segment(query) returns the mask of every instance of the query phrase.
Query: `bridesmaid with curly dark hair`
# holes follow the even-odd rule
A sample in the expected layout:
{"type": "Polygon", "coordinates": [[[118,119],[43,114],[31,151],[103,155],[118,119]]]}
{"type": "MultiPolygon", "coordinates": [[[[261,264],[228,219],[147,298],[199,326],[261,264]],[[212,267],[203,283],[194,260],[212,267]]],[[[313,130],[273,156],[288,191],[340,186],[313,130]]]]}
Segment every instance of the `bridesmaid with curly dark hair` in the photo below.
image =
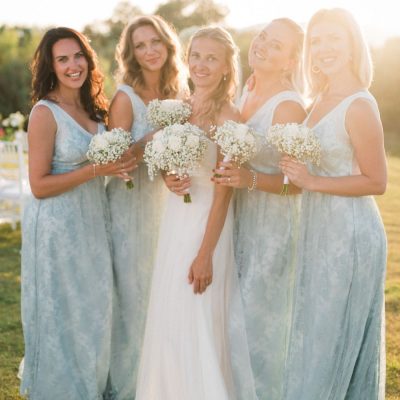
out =
{"type": "Polygon", "coordinates": [[[91,400],[102,398],[106,385],[109,367],[111,330],[112,267],[110,247],[107,232],[107,202],[104,184],[104,175],[119,175],[134,168],[133,162],[117,163],[96,166],[89,164],[86,155],[89,143],[93,135],[104,130],[104,125],[107,115],[107,101],[103,91],[103,77],[97,66],[96,56],[86,37],[70,28],[55,28],[46,32],[37,49],[32,63],[33,83],[32,99],[34,103],[28,125],[30,183],[33,195],[26,203],[22,229],[22,319],[25,343],[25,364],[22,376],[21,393],[33,400],[91,400]]]}

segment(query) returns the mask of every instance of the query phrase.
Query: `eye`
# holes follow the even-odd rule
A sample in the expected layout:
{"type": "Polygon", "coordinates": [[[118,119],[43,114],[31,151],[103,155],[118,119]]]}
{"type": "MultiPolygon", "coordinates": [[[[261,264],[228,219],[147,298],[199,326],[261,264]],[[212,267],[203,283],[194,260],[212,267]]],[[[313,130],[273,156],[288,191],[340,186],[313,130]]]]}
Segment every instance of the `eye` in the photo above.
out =
{"type": "Polygon", "coordinates": [[[76,54],[75,57],[75,58],[79,59],[83,57],[85,57],[83,52],[80,52],[76,54]]]}
{"type": "Polygon", "coordinates": [[[207,61],[211,61],[209,62],[214,61],[216,60],[216,57],[214,56],[208,56],[207,59],[207,61]]]}
{"type": "Polygon", "coordinates": [[[198,53],[190,53],[190,58],[193,59],[198,59],[199,57],[198,53]]]}
{"type": "Polygon", "coordinates": [[[281,45],[276,43],[272,43],[271,45],[271,49],[272,48],[276,50],[280,50],[279,51],[282,49],[281,45]]]}
{"type": "Polygon", "coordinates": [[[56,60],[57,62],[62,63],[64,63],[69,59],[65,56],[60,56],[62,57],[58,57],[56,60]]]}
{"type": "Polygon", "coordinates": [[[140,42],[142,43],[139,43],[135,45],[135,49],[140,49],[144,48],[144,43],[140,42]]]}
{"type": "Polygon", "coordinates": [[[157,44],[161,43],[162,42],[161,39],[157,38],[158,39],[154,39],[153,38],[152,43],[157,44]]]}

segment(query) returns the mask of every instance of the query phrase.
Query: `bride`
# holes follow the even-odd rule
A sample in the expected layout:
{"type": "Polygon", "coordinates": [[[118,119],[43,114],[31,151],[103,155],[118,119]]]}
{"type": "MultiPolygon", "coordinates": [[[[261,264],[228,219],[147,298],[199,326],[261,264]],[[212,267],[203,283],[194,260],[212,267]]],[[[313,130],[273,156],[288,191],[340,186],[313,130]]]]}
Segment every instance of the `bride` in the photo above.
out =
{"type": "MultiPolygon", "coordinates": [[[[175,176],[166,177],[170,193],[161,225],[143,348],[138,377],[136,400],[213,400],[250,399],[254,397],[247,350],[240,334],[242,325],[240,315],[232,315],[233,309],[232,303],[240,297],[237,290],[232,241],[232,209],[230,205],[232,188],[224,186],[215,186],[210,179],[220,155],[215,144],[209,139],[205,156],[196,174],[190,178],[192,203],[186,204],[180,196],[183,192],[175,176]],[[241,363],[241,379],[233,378],[231,361],[241,363]],[[237,328],[230,343],[228,321],[235,321],[237,328]],[[177,193],[173,193],[175,187],[180,188],[177,193]]],[[[202,28],[194,34],[188,47],[188,63],[194,91],[190,99],[193,111],[190,122],[209,132],[211,125],[221,125],[226,120],[239,120],[239,113],[232,103],[237,83],[237,49],[229,33],[220,27],[202,28]]]]}

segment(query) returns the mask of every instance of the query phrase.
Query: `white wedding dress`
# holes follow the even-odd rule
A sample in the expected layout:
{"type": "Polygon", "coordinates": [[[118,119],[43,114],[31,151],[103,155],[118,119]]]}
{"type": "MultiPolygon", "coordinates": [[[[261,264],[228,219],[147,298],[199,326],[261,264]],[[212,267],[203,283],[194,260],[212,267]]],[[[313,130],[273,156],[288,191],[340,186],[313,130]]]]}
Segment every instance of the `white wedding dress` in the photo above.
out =
{"type": "Polygon", "coordinates": [[[161,225],[154,271],[143,347],[138,376],[136,400],[225,400],[240,399],[247,400],[255,398],[246,343],[243,317],[241,313],[240,298],[234,261],[232,233],[233,223],[233,214],[230,206],[213,258],[213,282],[202,295],[194,294],[192,285],[188,283],[189,269],[201,245],[213,199],[214,185],[209,179],[216,164],[217,148],[213,142],[208,141],[206,153],[200,167],[191,178],[192,184],[190,191],[193,203],[185,204],[183,198],[170,193],[161,225]],[[234,378],[232,372],[232,363],[241,364],[240,376],[234,378]]]}

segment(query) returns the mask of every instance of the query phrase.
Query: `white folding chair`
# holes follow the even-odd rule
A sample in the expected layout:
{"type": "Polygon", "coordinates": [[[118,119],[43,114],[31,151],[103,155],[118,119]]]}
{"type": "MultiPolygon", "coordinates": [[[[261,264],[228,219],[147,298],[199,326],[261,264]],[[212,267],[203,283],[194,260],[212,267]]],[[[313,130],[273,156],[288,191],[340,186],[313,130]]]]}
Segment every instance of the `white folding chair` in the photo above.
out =
{"type": "Polygon", "coordinates": [[[0,222],[10,222],[15,230],[18,221],[22,218],[24,199],[30,192],[29,183],[24,151],[27,149],[27,141],[26,132],[18,131],[15,140],[11,142],[6,142],[0,141],[0,222]]]}

